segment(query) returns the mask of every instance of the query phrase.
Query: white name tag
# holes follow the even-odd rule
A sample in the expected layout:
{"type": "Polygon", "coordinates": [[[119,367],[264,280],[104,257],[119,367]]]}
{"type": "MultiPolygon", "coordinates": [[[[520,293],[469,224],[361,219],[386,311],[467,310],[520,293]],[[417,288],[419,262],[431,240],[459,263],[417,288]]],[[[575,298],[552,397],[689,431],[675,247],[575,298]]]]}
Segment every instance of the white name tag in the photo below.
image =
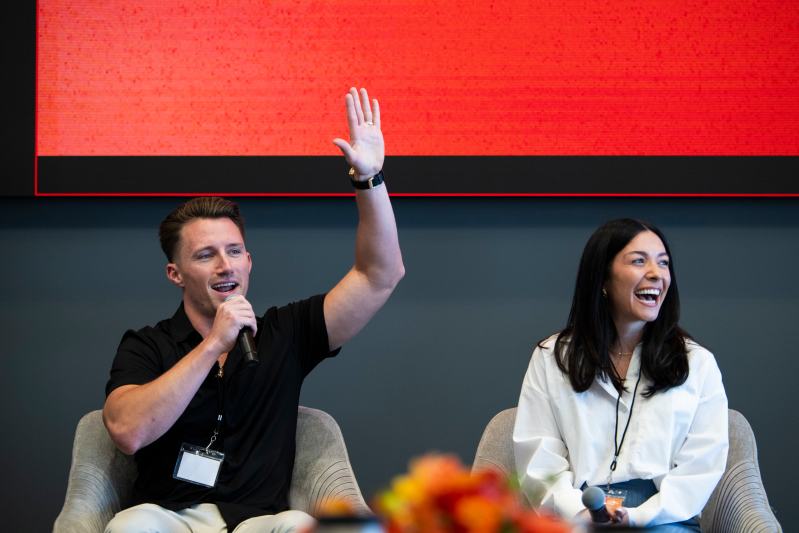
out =
{"type": "Polygon", "coordinates": [[[214,487],[216,483],[220,468],[224,458],[224,453],[206,449],[202,447],[184,443],[181,448],[173,474],[173,478],[208,487],[214,487]]]}

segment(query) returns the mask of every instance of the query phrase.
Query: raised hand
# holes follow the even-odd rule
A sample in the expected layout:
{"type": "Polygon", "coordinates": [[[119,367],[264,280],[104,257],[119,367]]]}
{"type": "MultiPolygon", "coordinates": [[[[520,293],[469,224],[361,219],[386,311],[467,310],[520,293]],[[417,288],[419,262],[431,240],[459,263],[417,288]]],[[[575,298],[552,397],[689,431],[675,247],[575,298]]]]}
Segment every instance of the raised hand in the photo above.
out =
{"type": "Polygon", "coordinates": [[[338,137],[332,141],[342,152],[347,161],[355,171],[354,179],[365,180],[377,174],[382,168],[385,156],[384,141],[380,126],[380,111],[378,101],[374,99],[370,102],[366,89],[361,88],[360,93],[353,87],[345,97],[347,118],[350,138],[349,142],[338,137]]]}

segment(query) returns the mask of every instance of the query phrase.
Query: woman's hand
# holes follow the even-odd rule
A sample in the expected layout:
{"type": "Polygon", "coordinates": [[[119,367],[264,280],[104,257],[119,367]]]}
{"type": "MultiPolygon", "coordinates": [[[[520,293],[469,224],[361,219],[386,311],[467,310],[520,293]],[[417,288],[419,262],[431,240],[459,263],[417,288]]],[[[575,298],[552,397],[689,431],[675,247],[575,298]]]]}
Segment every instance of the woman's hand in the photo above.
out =
{"type": "MultiPolygon", "coordinates": [[[[612,527],[624,527],[629,525],[629,517],[628,510],[623,507],[619,507],[611,517],[610,523],[606,523],[602,525],[608,525],[612,527]]],[[[592,517],[588,509],[584,509],[575,516],[575,521],[583,523],[592,523],[592,517]]]]}
{"type": "Polygon", "coordinates": [[[629,515],[628,510],[624,507],[619,507],[611,517],[612,525],[615,526],[625,527],[629,525],[629,515]]]}

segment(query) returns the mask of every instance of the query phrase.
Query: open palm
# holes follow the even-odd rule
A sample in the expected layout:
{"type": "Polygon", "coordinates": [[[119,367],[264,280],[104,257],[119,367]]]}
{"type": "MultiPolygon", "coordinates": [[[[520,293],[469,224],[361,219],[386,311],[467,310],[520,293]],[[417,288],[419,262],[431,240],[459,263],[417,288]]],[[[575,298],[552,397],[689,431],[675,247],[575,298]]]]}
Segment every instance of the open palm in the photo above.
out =
{"type": "Polygon", "coordinates": [[[342,152],[348,162],[355,171],[355,179],[365,180],[377,174],[382,168],[385,156],[384,140],[380,127],[380,111],[378,102],[375,98],[370,102],[366,89],[361,88],[360,93],[353,87],[345,97],[346,109],[350,138],[349,142],[338,137],[332,141],[342,152]]]}

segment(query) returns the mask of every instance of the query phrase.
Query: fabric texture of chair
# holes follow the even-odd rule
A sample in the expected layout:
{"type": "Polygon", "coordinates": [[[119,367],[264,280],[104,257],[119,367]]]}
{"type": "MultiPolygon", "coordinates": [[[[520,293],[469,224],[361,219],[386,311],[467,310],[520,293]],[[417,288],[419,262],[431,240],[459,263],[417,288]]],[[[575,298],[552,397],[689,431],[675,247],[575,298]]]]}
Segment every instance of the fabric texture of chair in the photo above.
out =
{"type": "MultiPolygon", "coordinates": [[[[750,425],[742,414],[731,409],[729,413],[729,437],[730,445],[726,468],[722,477],[700,516],[700,523],[703,533],[767,533],[782,532],[781,527],[769,505],[759,468],[755,437],[750,425]]],[[[516,416],[516,407],[502,411],[492,418],[486,427],[478,446],[473,464],[472,471],[487,468],[498,469],[506,475],[515,475],[515,463],[512,440],[512,434],[516,416]]]]}
{"type": "MultiPolygon", "coordinates": [[[[124,455],[115,447],[102,422],[102,412],[98,410],[87,414],[78,422],[72,453],[72,461],[64,506],[54,524],[54,533],[101,533],[114,514],[129,504],[136,473],[134,457],[124,455]]],[[[324,411],[300,406],[298,412],[295,461],[289,495],[289,508],[303,511],[312,515],[331,498],[347,501],[358,515],[372,515],[364,500],[351,467],[342,434],[335,420],[324,411]]]]}

